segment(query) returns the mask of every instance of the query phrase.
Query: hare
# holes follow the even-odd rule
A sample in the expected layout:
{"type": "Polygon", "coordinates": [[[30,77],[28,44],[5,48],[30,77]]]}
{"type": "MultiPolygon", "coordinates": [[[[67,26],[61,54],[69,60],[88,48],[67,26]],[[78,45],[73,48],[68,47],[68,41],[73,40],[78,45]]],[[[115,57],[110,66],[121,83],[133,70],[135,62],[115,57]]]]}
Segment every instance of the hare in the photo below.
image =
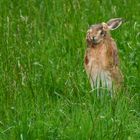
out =
{"type": "Polygon", "coordinates": [[[92,25],[87,32],[86,40],[87,44],[86,52],[85,53],[84,64],[86,72],[90,80],[91,85],[92,89],[95,88],[100,88],[98,87],[107,88],[108,90],[112,90],[112,87],[119,87],[121,84],[123,80],[123,76],[120,69],[119,68],[119,64],[117,47],[115,42],[111,36],[109,31],[117,29],[123,22],[123,19],[121,18],[110,19],[107,23],[95,24],[97,25],[92,25]]]}

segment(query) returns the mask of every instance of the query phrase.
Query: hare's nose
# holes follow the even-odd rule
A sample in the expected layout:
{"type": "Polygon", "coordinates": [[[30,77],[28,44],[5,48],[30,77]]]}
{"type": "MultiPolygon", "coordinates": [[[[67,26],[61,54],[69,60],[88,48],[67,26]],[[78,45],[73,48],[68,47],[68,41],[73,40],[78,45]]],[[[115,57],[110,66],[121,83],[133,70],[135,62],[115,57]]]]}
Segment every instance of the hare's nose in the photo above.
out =
{"type": "Polygon", "coordinates": [[[94,43],[95,41],[96,43],[96,37],[94,35],[92,39],[94,43]]]}

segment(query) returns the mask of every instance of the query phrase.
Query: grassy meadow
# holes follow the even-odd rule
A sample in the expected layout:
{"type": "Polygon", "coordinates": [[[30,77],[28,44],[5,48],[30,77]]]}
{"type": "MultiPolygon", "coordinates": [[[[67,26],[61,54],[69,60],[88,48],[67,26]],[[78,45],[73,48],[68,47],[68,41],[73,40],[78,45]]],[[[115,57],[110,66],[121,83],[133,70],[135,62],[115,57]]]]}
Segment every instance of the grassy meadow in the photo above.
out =
{"type": "Polygon", "coordinates": [[[0,140],[140,140],[140,4],[139,0],[78,0],[4,0],[0,0],[0,140]],[[118,30],[112,31],[112,35],[118,46],[120,61],[120,66],[124,75],[124,83],[122,91],[114,98],[105,95],[99,98],[91,89],[88,79],[83,66],[84,53],[86,46],[85,38],[88,27],[93,24],[103,22],[116,17],[121,17],[127,20],[118,30]]]}

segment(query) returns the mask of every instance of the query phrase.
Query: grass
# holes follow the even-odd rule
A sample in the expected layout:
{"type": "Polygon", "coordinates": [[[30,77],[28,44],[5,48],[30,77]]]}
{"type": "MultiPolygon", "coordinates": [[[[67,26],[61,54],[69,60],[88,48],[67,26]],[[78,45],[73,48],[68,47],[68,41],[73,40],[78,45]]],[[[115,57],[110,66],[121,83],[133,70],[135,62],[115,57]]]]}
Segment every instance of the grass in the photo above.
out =
{"type": "Polygon", "coordinates": [[[140,2],[137,0],[120,1],[116,0],[113,1],[109,0],[79,0],[30,0],[26,1],[22,0],[16,1],[1,0],[0,3],[0,87],[0,140],[84,140],[140,140],[140,62],[140,44],[139,40],[140,34],[139,30],[140,26],[140,18],[139,14],[140,10],[140,2]],[[115,17],[121,17],[125,18],[127,22],[117,30],[113,31],[112,35],[115,39],[118,45],[121,67],[125,78],[124,89],[114,100],[105,95],[101,98],[97,97],[95,93],[91,92],[89,83],[83,67],[83,57],[86,46],[85,37],[88,26],[94,23],[106,21],[115,17]]]}

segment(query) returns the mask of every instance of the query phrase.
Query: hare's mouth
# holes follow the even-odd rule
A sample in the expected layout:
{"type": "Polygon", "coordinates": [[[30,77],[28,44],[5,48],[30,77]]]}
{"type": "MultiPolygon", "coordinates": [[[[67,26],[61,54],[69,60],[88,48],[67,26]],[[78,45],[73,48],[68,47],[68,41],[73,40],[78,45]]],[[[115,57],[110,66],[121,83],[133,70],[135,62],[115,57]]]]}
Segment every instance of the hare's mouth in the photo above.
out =
{"type": "Polygon", "coordinates": [[[92,40],[92,42],[94,45],[98,45],[100,42],[100,40],[92,40]]]}
{"type": "Polygon", "coordinates": [[[93,37],[92,39],[92,43],[95,45],[99,44],[101,40],[96,37],[93,37]]]}
{"type": "Polygon", "coordinates": [[[93,37],[92,40],[93,45],[97,45],[101,43],[102,41],[102,39],[101,38],[93,37]]]}

